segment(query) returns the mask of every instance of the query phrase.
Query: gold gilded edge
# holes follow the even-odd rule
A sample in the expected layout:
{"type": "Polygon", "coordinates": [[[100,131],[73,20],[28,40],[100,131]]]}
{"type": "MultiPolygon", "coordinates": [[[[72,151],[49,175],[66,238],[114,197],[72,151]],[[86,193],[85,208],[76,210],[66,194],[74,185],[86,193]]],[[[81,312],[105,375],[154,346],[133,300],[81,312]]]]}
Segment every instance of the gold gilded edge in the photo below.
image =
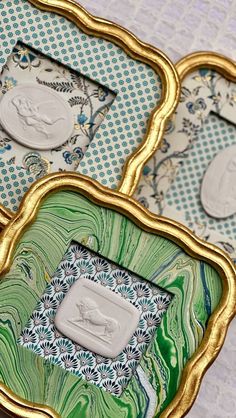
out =
{"type": "Polygon", "coordinates": [[[196,52],[188,55],[179,60],[176,64],[176,68],[180,78],[181,83],[187,75],[191,72],[198,69],[205,68],[214,70],[219,73],[224,77],[232,82],[236,82],[236,62],[225,56],[221,54],[212,52],[203,51],[201,52],[196,52]]]}
{"type": "MultiPolygon", "coordinates": [[[[221,276],[223,291],[221,300],[217,308],[211,316],[203,339],[197,351],[185,366],[179,388],[174,398],[161,414],[159,418],[167,418],[171,417],[180,418],[184,416],[191,407],[197,395],[202,377],[207,369],[214,360],[222,347],[229,324],[236,312],[235,302],[236,298],[236,269],[229,257],[221,250],[213,245],[205,242],[198,238],[187,228],[172,220],[154,215],[144,208],[131,197],[126,196],[118,191],[114,191],[104,187],[88,177],[69,172],[52,174],[36,182],[25,195],[18,211],[1,233],[0,248],[0,274],[6,273],[10,267],[15,247],[25,229],[34,221],[41,203],[49,194],[64,190],[70,190],[81,194],[100,206],[107,207],[125,215],[143,230],[166,237],[178,245],[191,256],[205,261],[213,266],[221,276]]],[[[24,402],[15,395],[12,401],[12,394],[3,384],[0,398],[0,402],[4,402],[5,407],[15,411],[19,416],[32,417],[48,417],[58,418],[57,414],[38,405],[34,405],[34,410],[29,410],[28,403],[24,402]],[[26,415],[21,415],[24,410],[26,415]]]]}
{"type": "Polygon", "coordinates": [[[58,414],[50,408],[43,405],[36,404],[34,403],[28,402],[14,394],[11,390],[4,385],[5,384],[0,383],[0,399],[1,409],[9,415],[13,417],[17,416],[24,418],[61,418],[58,414]]]}
{"type": "Polygon", "coordinates": [[[14,213],[10,211],[10,210],[6,208],[2,205],[0,203],[0,228],[2,228],[8,224],[8,223],[14,215],[14,213]]]}
{"type": "MultiPolygon", "coordinates": [[[[209,51],[197,52],[189,54],[181,59],[176,63],[176,67],[181,83],[187,75],[195,70],[202,68],[207,68],[215,70],[227,79],[233,82],[236,82],[236,62],[223,55],[209,51]]],[[[120,28],[118,25],[103,20],[103,19],[94,17],[86,11],[80,6],[79,9],[83,14],[85,21],[85,23],[81,22],[81,26],[86,32],[86,27],[83,26],[86,24],[86,17],[88,15],[90,24],[87,26],[91,27],[94,20],[101,23],[105,22],[107,26],[110,25],[120,28]]],[[[3,228],[9,221],[13,215],[13,213],[5,208],[1,203],[0,205],[0,228],[3,228]]],[[[125,193],[125,187],[123,187],[126,177],[128,179],[131,165],[129,160],[127,162],[123,172],[123,177],[121,185],[119,189],[121,192],[125,193]],[[129,167],[127,172],[128,165],[129,167]]],[[[42,2],[45,9],[45,1],[47,4],[47,9],[52,10],[52,6],[48,6],[51,0],[28,0],[35,5],[42,8],[42,2]]],[[[150,148],[147,153],[145,162],[151,157],[158,147],[158,143],[155,150],[150,143],[150,148]]],[[[62,2],[65,0],[54,0],[54,3],[62,2]]],[[[132,195],[135,189],[134,187],[128,194],[132,195]]],[[[141,171],[140,171],[136,179],[138,181],[141,171]]],[[[141,147],[147,147],[147,143],[146,145],[141,144],[141,147]]],[[[151,121],[150,120],[148,131],[150,130],[151,121]]],[[[130,34],[127,30],[123,29],[124,32],[130,34]]],[[[134,157],[134,154],[130,156],[130,160],[134,157]]],[[[138,41],[141,45],[146,45],[139,41],[138,41]]],[[[131,34],[132,39],[136,37],[131,34]]],[[[70,1],[74,7],[75,4],[70,1]]],[[[87,33],[93,33],[88,30],[87,33]]],[[[149,46],[149,48],[155,49],[153,48],[149,46]]],[[[174,106],[176,106],[175,102],[174,106]]],[[[141,157],[140,153],[139,157],[141,157]]]]}
{"type": "Polygon", "coordinates": [[[101,37],[112,42],[120,47],[131,57],[149,65],[161,78],[162,86],[162,96],[161,101],[153,111],[150,116],[147,128],[147,132],[143,141],[137,149],[126,161],[121,182],[119,186],[119,190],[128,195],[132,195],[139,181],[144,166],[147,161],[160,145],[166,122],[174,111],[178,102],[180,90],[180,84],[176,69],[168,58],[160,51],[154,47],[141,41],[129,31],[119,25],[104,19],[93,16],[77,3],[72,0],[29,0],[32,4],[41,9],[47,11],[51,11],[62,15],[72,21],[86,33],[97,37],[101,37]]]}

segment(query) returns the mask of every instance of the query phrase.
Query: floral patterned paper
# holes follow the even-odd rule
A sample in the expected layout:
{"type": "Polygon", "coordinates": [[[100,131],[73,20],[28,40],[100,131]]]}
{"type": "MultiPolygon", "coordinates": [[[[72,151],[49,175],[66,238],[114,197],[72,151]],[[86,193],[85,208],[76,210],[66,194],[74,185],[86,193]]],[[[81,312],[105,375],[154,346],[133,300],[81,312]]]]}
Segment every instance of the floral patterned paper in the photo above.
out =
{"type": "Polygon", "coordinates": [[[18,43],[14,48],[7,62],[3,67],[0,78],[0,98],[10,90],[17,86],[27,83],[36,83],[47,87],[55,91],[63,97],[70,104],[74,117],[74,131],[70,139],[61,146],[57,148],[47,151],[39,151],[28,148],[20,144],[8,135],[0,125],[0,159],[5,165],[6,172],[23,172],[23,176],[27,178],[27,183],[31,183],[35,180],[51,172],[66,170],[71,171],[77,170],[79,163],[92,139],[106,115],[115,97],[114,93],[96,83],[37,52],[21,43],[18,43]]]}
{"type": "Polygon", "coordinates": [[[156,330],[172,299],[172,295],[167,292],[112,263],[104,259],[77,243],[72,243],[60,264],[51,282],[47,287],[41,299],[21,335],[19,343],[40,355],[91,383],[95,384],[113,395],[119,396],[127,385],[137,367],[142,356],[151,342],[156,330]],[[114,359],[104,358],[80,346],[58,332],[54,325],[54,320],[57,309],[72,285],[81,278],[86,278],[110,289],[134,305],[140,312],[140,320],[137,328],[124,350],[114,359]]]}
{"type": "MultiPolygon", "coordinates": [[[[173,218],[185,224],[203,238],[219,246],[229,253],[232,258],[236,259],[236,235],[229,232],[229,220],[222,219],[218,223],[203,213],[199,196],[198,201],[199,209],[197,215],[186,209],[178,210],[173,199],[174,192],[181,198],[181,189],[189,179],[189,199],[193,199],[193,188],[190,170],[198,171],[197,166],[202,163],[198,156],[194,158],[194,150],[200,139],[204,128],[209,119],[209,114],[212,112],[225,119],[225,123],[229,122],[236,124],[236,84],[229,82],[214,71],[202,69],[191,74],[184,80],[180,102],[173,118],[169,122],[161,147],[145,167],[141,181],[135,194],[135,198],[153,212],[173,218]],[[180,175],[182,169],[186,164],[187,160],[189,165],[185,169],[185,175],[180,175]]],[[[219,149],[234,143],[229,134],[227,141],[222,139],[219,149]]],[[[216,155],[217,151],[213,143],[212,150],[212,159],[216,155]]],[[[233,232],[234,219],[231,223],[231,232],[233,232]]],[[[206,145],[204,152],[210,154],[206,145]]],[[[187,206],[182,204],[182,208],[187,206]]],[[[215,136],[212,140],[216,140],[215,136]]]]}

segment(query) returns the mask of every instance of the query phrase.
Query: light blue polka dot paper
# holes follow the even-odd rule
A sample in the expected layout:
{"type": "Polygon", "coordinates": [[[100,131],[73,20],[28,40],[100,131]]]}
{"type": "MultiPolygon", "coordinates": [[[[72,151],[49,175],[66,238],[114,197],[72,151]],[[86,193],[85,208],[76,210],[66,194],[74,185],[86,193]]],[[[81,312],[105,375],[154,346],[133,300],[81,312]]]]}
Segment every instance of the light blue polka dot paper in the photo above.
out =
{"type": "Polygon", "coordinates": [[[212,227],[219,232],[227,235],[230,239],[235,240],[236,236],[236,222],[235,215],[230,216],[226,219],[219,219],[211,217],[204,210],[200,198],[201,183],[205,173],[210,163],[220,151],[236,143],[236,127],[230,123],[211,113],[204,123],[199,135],[199,139],[194,145],[187,158],[183,162],[180,168],[177,176],[169,191],[166,196],[166,201],[168,205],[173,206],[178,210],[185,211],[186,217],[191,218],[197,217],[202,222],[208,223],[209,227],[212,227]]]}
{"type": "Polygon", "coordinates": [[[103,39],[87,35],[78,29],[75,24],[56,14],[40,11],[25,0],[13,0],[0,2],[0,15],[1,19],[0,36],[0,67],[4,66],[15,45],[20,41],[62,64],[67,66],[113,92],[116,97],[101,124],[92,139],[91,143],[77,169],[78,172],[92,177],[104,185],[112,188],[116,188],[121,178],[123,166],[126,160],[142,141],[146,132],[147,123],[150,113],[160,100],[161,94],[161,83],[157,74],[147,65],[128,57],[122,49],[103,39]]]}

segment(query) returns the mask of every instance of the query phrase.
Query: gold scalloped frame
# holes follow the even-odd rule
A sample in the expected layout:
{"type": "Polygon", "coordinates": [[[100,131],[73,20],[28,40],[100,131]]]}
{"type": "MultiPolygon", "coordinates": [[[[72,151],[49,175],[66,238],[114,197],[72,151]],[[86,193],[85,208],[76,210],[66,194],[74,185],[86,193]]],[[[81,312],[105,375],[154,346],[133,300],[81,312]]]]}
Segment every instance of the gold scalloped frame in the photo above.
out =
{"type": "MultiPolygon", "coordinates": [[[[142,229],[149,232],[160,235],[176,243],[187,253],[191,256],[205,261],[214,267],[221,276],[223,287],[223,292],[221,300],[217,308],[211,316],[203,339],[198,349],[183,370],[180,386],[173,400],[161,414],[159,418],[168,418],[172,417],[179,418],[183,417],[191,407],[197,395],[204,373],[217,356],[223,344],[228,326],[236,312],[235,302],[236,298],[236,269],[227,255],[221,250],[199,239],[185,227],[169,219],[151,214],[132,198],[124,195],[118,191],[112,191],[87,177],[73,173],[57,173],[48,176],[36,182],[26,194],[17,213],[4,229],[1,234],[0,251],[0,275],[9,270],[16,245],[26,228],[34,221],[41,203],[49,194],[64,190],[71,190],[81,194],[100,206],[107,207],[125,215],[142,229]]],[[[23,400],[11,392],[4,384],[0,384],[0,403],[7,410],[21,417],[38,418],[46,417],[59,418],[58,414],[50,408],[40,405],[32,404],[23,400]]]]}
{"type": "MultiPolygon", "coordinates": [[[[176,67],[181,83],[187,75],[195,70],[202,68],[207,68],[212,69],[218,72],[227,79],[236,83],[236,62],[218,53],[204,51],[202,52],[196,52],[188,55],[177,62],[176,67]]],[[[152,156],[155,152],[160,144],[163,132],[163,126],[161,134],[160,131],[157,139],[153,135],[154,144],[150,143],[147,137],[151,130],[155,132],[154,126],[150,119],[149,127],[145,143],[141,144],[138,150],[130,156],[129,160],[126,163],[121,184],[118,190],[129,195],[133,194],[139,180],[143,166],[152,156]],[[136,172],[136,164],[138,165],[144,153],[145,162],[140,164],[140,170],[136,172]],[[132,187],[131,181],[133,177],[134,182],[132,187]]],[[[94,21],[106,26],[112,25],[114,29],[119,27],[119,31],[122,30],[131,37],[132,41],[138,42],[141,45],[145,45],[139,41],[129,32],[116,25],[102,19],[96,18],[80,7],[83,15],[83,24],[82,28],[86,31],[86,24],[88,24],[86,17],[89,19],[89,28],[94,25],[91,23],[94,21]]],[[[0,204],[0,228],[4,227],[15,214],[0,204]]],[[[47,6],[47,10],[53,10],[49,4],[59,4],[60,9],[65,1],[65,0],[28,0],[42,9],[42,4],[47,6]]],[[[153,111],[152,116],[152,120],[158,118],[162,115],[164,103],[162,103],[162,107],[153,111]]],[[[97,25],[94,33],[92,29],[87,30],[87,33],[96,34],[98,30],[97,25]]],[[[75,8],[75,3],[70,0],[70,4],[75,8]]],[[[154,48],[147,45],[153,51],[158,51],[154,48]]],[[[173,106],[176,107],[176,101],[173,106]]],[[[76,20],[74,16],[72,20],[76,20]]],[[[178,89],[177,95],[179,95],[179,91],[178,89]]],[[[171,111],[169,108],[169,112],[171,115],[171,111]]]]}
{"type": "Polygon", "coordinates": [[[178,73],[181,81],[181,83],[189,73],[194,71],[198,69],[205,68],[214,70],[222,75],[222,76],[231,81],[236,82],[236,62],[230,59],[223,55],[217,53],[211,52],[204,51],[192,53],[184,57],[177,62],[176,67],[178,73]]]}
{"type": "MultiPolygon", "coordinates": [[[[10,267],[12,254],[16,244],[26,227],[34,220],[41,201],[47,194],[64,189],[76,191],[90,198],[93,202],[113,209],[127,216],[143,229],[166,237],[177,243],[190,255],[206,261],[216,269],[222,278],[223,286],[223,294],[220,304],[209,320],[207,329],[201,344],[196,352],[184,369],[179,389],[173,400],[163,412],[159,418],[181,417],[186,414],[191,407],[198,392],[201,380],[206,370],[214,360],[222,347],[228,326],[236,312],[235,302],[236,298],[235,268],[230,260],[223,251],[197,238],[186,228],[173,221],[153,215],[132,199],[124,194],[131,195],[137,185],[144,164],[149,159],[159,146],[167,117],[171,115],[177,103],[178,93],[178,84],[176,74],[168,60],[156,49],[141,42],[129,32],[118,26],[102,19],[95,18],[71,0],[29,0],[35,5],[41,9],[60,13],[72,20],[82,28],[86,33],[101,36],[119,45],[133,58],[140,59],[155,69],[161,70],[162,85],[167,81],[165,96],[160,107],[154,110],[151,116],[145,140],[138,149],[129,159],[126,164],[121,184],[118,192],[112,191],[85,177],[72,173],[51,175],[35,183],[25,197],[16,216],[0,205],[0,224],[5,227],[1,234],[0,253],[0,268],[2,273],[10,267]]],[[[190,72],[200,67],[213,68],[229,79],[236,82],[236,64],[221,55],[210,53],[195,53],[181,60],[177,65],[177,69],[182,80],[190,72]]],[[[42,405],[36,405],[19,398],[4,385],[0,383],[0,403],[8,412],[26,418],[59,417],[57,413],[51,409],[42,405]]]]}

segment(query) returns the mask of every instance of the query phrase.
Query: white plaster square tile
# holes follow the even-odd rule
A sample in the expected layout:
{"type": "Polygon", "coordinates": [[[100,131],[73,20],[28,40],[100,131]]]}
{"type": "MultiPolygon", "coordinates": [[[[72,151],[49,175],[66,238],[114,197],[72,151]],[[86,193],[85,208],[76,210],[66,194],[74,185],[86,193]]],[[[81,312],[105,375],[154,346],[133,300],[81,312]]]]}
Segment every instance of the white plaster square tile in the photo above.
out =
{"type": "Polygon", "coordinates": [[[55,319],[55,324],[58,330],[67,337],[84,347],[104,357],[114,358],[120,354],[126,346],[138,325],[140,317],[140,312],[136,307],[116,293],[105,287],[86,278],[83,278],[74,283],[61,304],[57,312],[55,319]]]}

